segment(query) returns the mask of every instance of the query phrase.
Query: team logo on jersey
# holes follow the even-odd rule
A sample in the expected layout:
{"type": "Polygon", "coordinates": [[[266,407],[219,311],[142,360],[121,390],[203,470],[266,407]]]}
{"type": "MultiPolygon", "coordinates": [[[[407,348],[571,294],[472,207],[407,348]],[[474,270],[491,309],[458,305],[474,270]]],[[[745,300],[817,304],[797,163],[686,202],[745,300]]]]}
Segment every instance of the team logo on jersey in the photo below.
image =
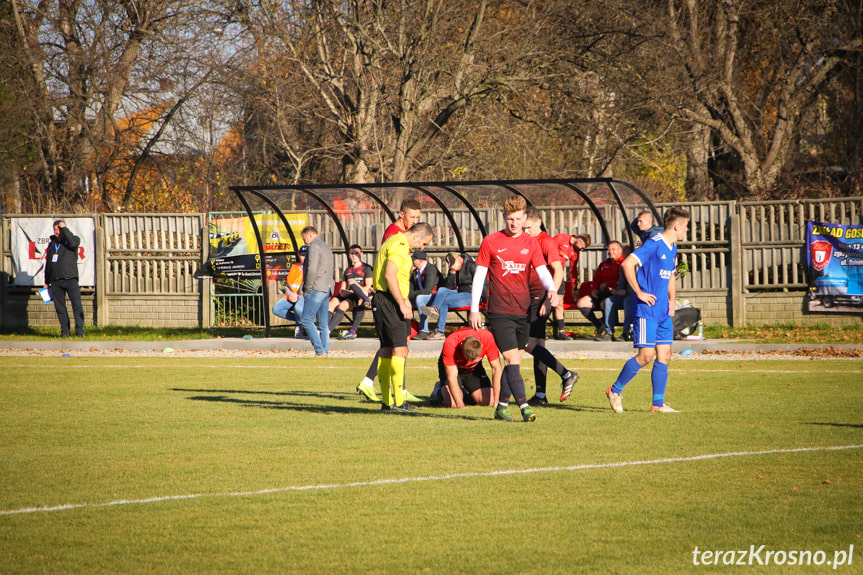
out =
{"type": "Polygon", "coordinates": [[[524,248],[526,249],[521,250],[521,254],[524,255],[526,255],[530,253],[530,250],[528,248],[524,248]]]}
{"type": "Polygon", "coordinates": [[[517,262],[507,261],[503,260],[500,256],[497,256],[503,271],[502,277],[507,275],[511,273],[515,274],[519,274],[526,270],[526,264],[516,263],[517,262]]]}

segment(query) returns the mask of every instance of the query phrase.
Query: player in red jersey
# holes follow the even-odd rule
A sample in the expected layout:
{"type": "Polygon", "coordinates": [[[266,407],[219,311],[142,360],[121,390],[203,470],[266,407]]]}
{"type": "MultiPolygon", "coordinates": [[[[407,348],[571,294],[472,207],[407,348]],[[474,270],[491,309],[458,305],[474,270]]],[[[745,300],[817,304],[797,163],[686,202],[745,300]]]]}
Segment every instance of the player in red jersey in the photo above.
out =
{"type": "Polygon", "coordinates": [[[497,345],[491,333],[485,329],[478,330],[466,327],[454,332],[445,339],[438,363],[439,380],[432,393],[432,401],[438,402],[444,407],[463,408],[467,405],[476,405],[491,406],[496,404],[500,390],[500,384],[502,373],[497,345]],[[492,370],[492,379],[488,377],[482,363],[483,357],[487,357],[492,370]]]}
{"type": "Polygon", "coordinates": [[[487,322],[505,362],[501,383],[501,388],[495,412],[495,419],[514,421],[508,410],[509,397],[513,395],[521,410],[524,421],[535,421],[536,415],[527,402],[524,381],[520,373],[520,362],[528,343],[529,331],[529,312],[531,299],[529,286],[530,266],[534,267],[552,307],[557,305],[559,298],[537,240],[522,232],[527,204],[522,196],[511,196],[505,200],[506,228],[483,239],[476,262],[477,267],[473,282],[471,302],[470,324],[475,329],[480,329],[482,322],[479,306],[485,280],[489,277],[489,286],[487,322]]]}
{"type": "MultiPolygon", "coordinates": [[[[563,259],[564,265],[569,260],[570,276],[570,281],[574,296],[576,292],[578,284],[577,263],[579,259],[581,252],[591,246],[591,236],[586,233],[575,235],[561,233],[553,237],[558,246],[558,253],[563,259]]],[[[555,319],[554,330],[556,339],[567,340],[570,338],[565,329],[564,304],[564,299],[562,296],[558,305],[555,309],[554,315],[555,319]]],[[[559,294],[563,294],[559,289],[559,294]]]]}
{"type": "Polygon", "coordinates": [[[418,222],[421,214],[421,205],[417,199],[405,199],[401,204],[396,221],[391,224],[386,228],[381,243],[397,233],[407,231],[418,222]]]}
{"type": "MultiPolygon", "coordinates": [[[[534,370],[536,393],[528,402],[531,406],[547,405],[546,390],[546,380],[547,368],[551,367],[562,378],[562,390],[560,401],[566,401],[579,377],[576,373],[571,372],[556,359],[545,346],[547,318],[552,309],[546,297],[545,290],[533,268],[530,273],[531,306],[530,311],[530,327],[527,351],[534,356],[534,370]]],[[[537,239],[543,256],[551,271],[556,289],[563,283],[564,272],[556,241],[547,232],[543,231],[540,211],[533,206],[529,206],[526,211],[524,232],[537,239]]]]}

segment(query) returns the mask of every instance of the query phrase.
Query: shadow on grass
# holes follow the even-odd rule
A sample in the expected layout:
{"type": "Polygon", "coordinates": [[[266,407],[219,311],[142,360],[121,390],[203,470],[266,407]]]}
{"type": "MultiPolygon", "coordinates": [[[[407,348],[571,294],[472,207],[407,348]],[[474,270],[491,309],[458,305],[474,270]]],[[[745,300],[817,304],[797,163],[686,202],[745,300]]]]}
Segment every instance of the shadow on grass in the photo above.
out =
{"type": "Polygon", "coordinates": [[[838,423],[818,422],[806,422],[805,425],[833,426],[834,427],[847,427],[863,429],[863,424],[838,423]]]}
{"type": "MultiPolygon", "coordinates": [[[[323,399],[356,402],[356,394],[336,393],[326,393],[307,391],[273,392],[265,391],[229,390],[195,389],[171,388],[170,391],[202,393],[216,395],[196,395],[187,397],[188,400],[231,404],[264,409],[303,411],[328,415],[335,414],[371,414],[382,413],[378,403],[367,401],[360,405],[325,405],[301,402],[281,401],[271,401],[260,399],[245,399],[227,396],[223,394],[252,395],[262,395],[286,397],[315,397],[323,399]]],[[[392,416],[424,417],[476,421],[486,421],[490,418],[464,415],[453,413],[442,413],[443,409],[423,406],[421,411],[407,413],[387,414],[392,416]]]]}

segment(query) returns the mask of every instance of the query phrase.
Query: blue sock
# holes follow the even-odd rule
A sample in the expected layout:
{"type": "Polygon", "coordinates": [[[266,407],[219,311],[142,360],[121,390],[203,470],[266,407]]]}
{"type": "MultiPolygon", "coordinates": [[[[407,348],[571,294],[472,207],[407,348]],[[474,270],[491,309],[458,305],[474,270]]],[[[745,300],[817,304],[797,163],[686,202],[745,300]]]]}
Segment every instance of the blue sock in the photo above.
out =
{"type": "Polygon", "coordinates": [[[664,396],[668,379],[668,365],[655,361],[653,367],[651,376],[653,391],[653,406],[660,407],[664,405],[664,396]]]}
{"type": "Polygon", "coordinates": [[[623,388],[632,380],[641,368],[641,365],[637,362],[636,357],[633,357],[629,360],[628,360],[622,369],[615,383],[612,387],[612,391],[618,394],[622,393],[623,388]]]}

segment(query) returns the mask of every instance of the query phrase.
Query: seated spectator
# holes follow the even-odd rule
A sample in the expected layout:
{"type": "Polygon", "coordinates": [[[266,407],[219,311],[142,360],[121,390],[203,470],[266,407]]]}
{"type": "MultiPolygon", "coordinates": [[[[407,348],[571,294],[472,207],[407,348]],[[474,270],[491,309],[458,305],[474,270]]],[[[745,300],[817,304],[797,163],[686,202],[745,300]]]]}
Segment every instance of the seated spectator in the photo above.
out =
{"type": "Polygon", "coordinates": [[[469,405],[494,406],[497,402],[497,398],[500,392],[500,382],[503,371],[499,358],[499,352],[491,333],[485,329],[477,330],[467,327],[456,331],[446,338],[438,361],[439,379],[432,392],[431,401],[444,407],[463,408],[469,405]],[[483,357],[487,357],[492,370],[492,379],[490,380],[482,364],[483,357]]]}
{"type": "Polygon", "coordinates": [[[603,301],[613,293],[617,286],[620,270],[620,265],[623,260],[623,249],[621,243],[617,241],[611,241],[607,249],[608,258],[599,264],[596,270],[592,281],[583,282],[579,288],[576,306],[579,310],[596,328],[595,341],[610,341],[612,337],[612,330],[609,324],[609,318],[606,314],[602,323],[593,312],[603,309],[603,301]]]}
{"type": "Polygon", "coordinates": [[[641,241],[642,243],[654,235],[662,233],[665,229],[661,226],[655,226],[652,212],[648,210],[644,210],[639,212],[631,224],[631,229],[641,241]]]}
{"type": "MultiPolygon", "coordinates": [[[[606,319],[605,325],[611,328],[608,332],[612,335],[612,341],[632,341],[633,337],[632,332],[632,298],[634,294],[625,277],[622,265],[619,271],[619,276],[617,286],[610,297],[606,298],[603,303],[603,311],[606,319]],[[616,327],[617,315],[620,309],[624,309],[624,314],[623,331],[621,337],[614,336],[614,327],[616,327]]],[[[623,260],[633,251],[631,246],[625,246],[623,249],[623,260]]]]}
{"type": "Polygon", "coordinates": [[[304,245],[299,248],[297,253],[298,257],[298,262],[294,263],[289,270],[283,297],[276,302],[272,309],[273,314],[283,319],[296,322],[295,337],[303,337],[303,331],[300,322],[302,315],[304,299],[300,291],[303,281],[303,267],[308,250],[308,246],[304,245]]]}
{"type": "Polygon", "coordinates": [[[370,303],[370,296],[373,291],[372,286],[372,267],[362,261],[363,252],[359,245],[355,244],[350,246],[348,253],[351,265],[343,271],[343,279],[329,303],[329,319],[328,323],[330,331],[339,325],[348,311],[355,310],[353,320],[352,327],[341,335],[340,339],[353,339],[357,337],[357,330],[365,314],[366,305],[370,303]]]}
{"type": "Polygon", "coordinates": [[[428,332],[428,318],[423,314],[422,310],[432,298],[438,286],[440,275],[439,271],[435,265],[428,262],[427,254],[420,249],[412,254],[413,268],[411,272],[411,289],[408,297],[412,304],[419,312],[419,321],[420,329],[428,332]]]}
{"type": "Polygon", "coordinates": [[[476,263],[468,254],[464,253],[457,255],[451,253],[446,256],[446,261],[449,267],[443,287],[438,288],[437,292],[427,305],[421,308],[421,313],[425,316],[437,321],[437,326],[434,333],[430,334],[427,323],[420,326],[420,331],[414,339],[420,339],[441,340],[445,338],[445,330],[448,313],[451,308],[462,308],[470,306],[473,277],[476,270],[476,263]]]}
{"type": "MultiPolygon", "coordinates": [[[[590,235],[586,233],[575,235],[561,233],[553,237],[558,246],[558,252],[564,263],[569,262],[570,284],[573,291],[573,302],[577,299],[576,295],[578,287],[578,262],[581,252],[590,247],[592,239],[590,235]]],[[[553,338],[560,340],[567,340],[571,339],[565,328],[565,313],[564,304],[565,296],[564,291],[566,282],[563,282],[559,291],[561,297],[558,305],[554,311],[553,338]]]]}

